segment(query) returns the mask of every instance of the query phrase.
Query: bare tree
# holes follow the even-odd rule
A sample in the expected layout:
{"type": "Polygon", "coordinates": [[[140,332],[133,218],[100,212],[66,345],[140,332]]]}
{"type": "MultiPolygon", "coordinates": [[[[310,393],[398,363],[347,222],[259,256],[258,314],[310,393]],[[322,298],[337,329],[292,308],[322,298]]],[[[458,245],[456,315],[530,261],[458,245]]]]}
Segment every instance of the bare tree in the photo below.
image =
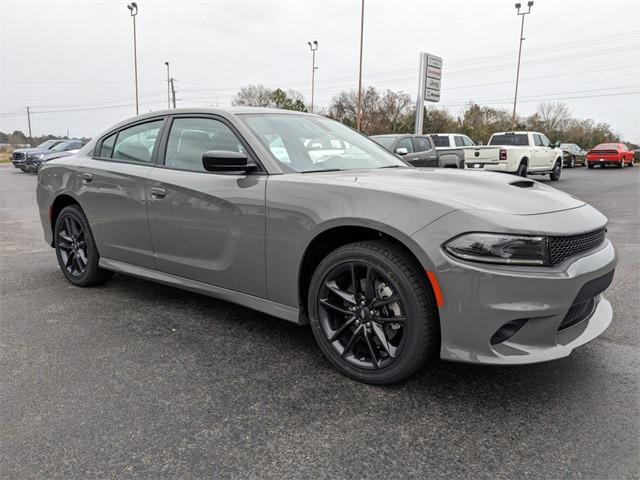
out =
{"type": "Polygon", "coordinates": [[[571,114],[569,109],[565,103],[559,102],[543,102],[538,105],[537,112],[542,128],[547,135],[556,135],[566,129],[568,123],[571,118],[571,114]]]}
{"type": "Polygon", "coordinates": [[[244,87],[239,91],[231,102],[233,106],[243,106],[266,107],[270,107],[272,104],[272,100],[273,90],[267,88],[262,85],[256,85],[252,84],[244,87]]]}

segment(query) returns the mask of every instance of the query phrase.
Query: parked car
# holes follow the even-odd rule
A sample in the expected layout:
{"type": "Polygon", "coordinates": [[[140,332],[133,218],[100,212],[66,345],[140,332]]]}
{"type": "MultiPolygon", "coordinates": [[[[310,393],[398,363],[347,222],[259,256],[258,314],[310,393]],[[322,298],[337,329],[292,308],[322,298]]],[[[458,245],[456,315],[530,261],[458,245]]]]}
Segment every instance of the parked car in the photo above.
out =
{"type": "Polygon", "coordinates": [[[418,167],[434,167],[457,168],[464,168],[464,153],[461,149],[444,152],[439,152],[435,147],[433,140],[427,135],[397,134],[388,134],[386,135],[376,135],[369,137],[374,141],[391,152],[400,156],[412,165],[418,167]]]}
{"type": "Polygon", "coordinates": [[[494,133],[491,137],[487,146],[479,146],[465,150],[465,161],[466,167],[471,169],[512,173],[524,177],[530,174],[542,175],[549,174],[551,180],[556,181],[560,179],[562,168],[562,150],[554,146],[544,134],[537,132],[519,131],[494,133]]]}
{"type": "Polygon", "coordinates": [[[563,166],[573,168],[576,166],[584,166],[586,161],[586,152],[580,148],[577,144],[569,143],[560,143],[559,147],[563,152],[563,166]]]}
{"type": "Polygon", "coordinates": [[[63,142],[63,139],[51,139],[42,143],[36,147],[30,148],[23,148],[17,149],[12,152],[11,160],[14,167],[26,171],[24,164],[28,158],[47,152],[57,145],[63,142]]]}
{"type": "Polygon", "coordinates": [[[619,168],[623,168],[626,166],[634,166],[635,162],[635,157],[634,152],[630,150],[624,143],[604,143],[599,145],[588,151],[586,158],[588,168],[593,168],[597,165],[602,167],[607,166],[615,166],[619,168]]]}
{"type": "Polygon", "coordinates": [[[54,159],[72,155],[85,145],[83,141],[73,139],[75,140],[67,140],[59,143],[48,151],[44,152],[28,154],[26,159],[23,163],[23,171],[34,173],[36,174],[42,164],[54,159]]]}
{"type": "Polygon", "coordinates": [[[368,138],[331,119],[299,112],[253,108],[228,110],[180,109],[147,113],[114,125],[72,157],[49,161],[40,169],[36,194],[46,242],[54,248],[63,276],[75,286],[86,287],[106,282],[115,271],[217,297],[300,324],[308,323],[323,354],[343,373],[366,383],[385,384],[403,380],[437,356],[447,360],[502,365],[538,362],[561,358],[603,333],[612,320],[611,304],[601,295],[611,282],[617,261],[614,248],[606,237],[607,218],[583,201],[541,183],[485,172],[464,172],[453,169],[415,169],[368,138]],[[330,148],[325,156],[315,146],[311,158],[309,137],[330,148]]]}

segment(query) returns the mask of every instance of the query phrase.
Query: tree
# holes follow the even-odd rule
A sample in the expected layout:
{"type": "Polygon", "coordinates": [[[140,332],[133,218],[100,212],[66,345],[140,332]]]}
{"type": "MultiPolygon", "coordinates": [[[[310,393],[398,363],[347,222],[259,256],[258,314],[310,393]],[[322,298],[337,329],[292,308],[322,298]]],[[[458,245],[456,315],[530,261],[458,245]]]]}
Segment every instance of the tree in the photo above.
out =
{"type": "MultiPolygon", "coordinates": [[[[374,87],[367,87],[363,94],[362,123],[361,128],[362,132],[368,135],[390,133],[401,133],[410,132],[413,128],[413,118],[416,112],[412,107],[412,101],[411,96],[401,91],[397,92],[387,90],[382,94],[374,87]]],[[[327,111],[327,116],[352,127],[356,127],[357,97],[355,90],[341,92],[332,99],[327,111]]]]}
{"type": "Polygon", "coordinates": [[[252,85],[242,88],[236,95],[232,101],[232,105],[237,106],[243,106],[266,107],[300,111],[307,111],[302,94],[294,90],[290,90],[286,92],[281,89],[272,90],[261,85],[252,85]]]}

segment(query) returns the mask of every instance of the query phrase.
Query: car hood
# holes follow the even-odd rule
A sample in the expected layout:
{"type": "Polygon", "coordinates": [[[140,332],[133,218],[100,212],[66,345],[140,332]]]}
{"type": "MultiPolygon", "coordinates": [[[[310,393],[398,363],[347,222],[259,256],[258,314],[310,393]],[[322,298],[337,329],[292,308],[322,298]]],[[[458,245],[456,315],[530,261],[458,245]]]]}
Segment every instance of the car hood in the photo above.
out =
{"type": "Polygon", "coordinates": [[[57,152],[53,152],[45,155],[42,160],[45,161],[53,160],[53,159],[65,157],[73,155],[79,151],[80,150],[67,150],[69,151],[57,152]]]}
{"type": "Polygon", "coordinates": [[[22,148],[13,150],[13,153],[28,153],[39,152],[43,152],[47,151],[47,150],[40,148],[34,147],[30,147],[32,148],[22,148]]]}
{"type": "Polygon", "coordinates": [[[479,172],[454,169],[403,169],[354,170],[350,171],[302,174],[324,182],[343,183],[432,201],[454,209],[481,210],[520,215],[533,215],[576,208],[586,205],[583,201],[539,182],[503,173],[479,172]]]}

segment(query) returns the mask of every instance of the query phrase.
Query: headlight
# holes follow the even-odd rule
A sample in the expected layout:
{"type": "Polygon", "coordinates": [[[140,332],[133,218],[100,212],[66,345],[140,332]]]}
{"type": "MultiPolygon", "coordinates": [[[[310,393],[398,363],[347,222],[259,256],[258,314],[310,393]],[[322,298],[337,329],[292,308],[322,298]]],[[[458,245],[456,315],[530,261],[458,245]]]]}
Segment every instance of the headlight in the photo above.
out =
{"type": "Polygon", "coordinates": [[[481,233],[469,233],[457,237],[444,244],[444,250],[453,256],[464,260],[488,263],[528,265],[550,265],[547,241],[546,237],[503,234],[481,233]]]}

